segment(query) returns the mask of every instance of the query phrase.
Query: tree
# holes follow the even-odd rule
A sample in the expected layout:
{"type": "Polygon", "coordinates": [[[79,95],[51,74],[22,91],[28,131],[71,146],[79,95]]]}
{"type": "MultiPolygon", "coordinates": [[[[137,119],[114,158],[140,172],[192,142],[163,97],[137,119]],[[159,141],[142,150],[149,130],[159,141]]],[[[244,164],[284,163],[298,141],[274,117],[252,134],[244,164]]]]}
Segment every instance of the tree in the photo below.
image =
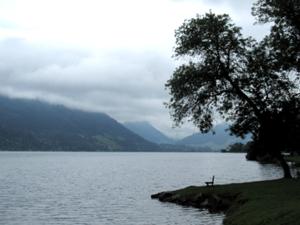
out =
{"type": "MultiPolygon", "coordinates": [[[[273,62],[272,67],[276,69],[279,72],[285,71],[290,73],[295,77],[299,77],[293,81],[298,83],[299,88],[300,62],[300,0],[258,0],[254,5],[252,9],[252,13],[256,18],[259,23],[273,23],[272,25],[270,34],[266,36],[263,42],[270,46],[272,51],[269,52],[269,58],[272,58],[273,62]]],[[[300,113],[299,92],[298,96],[294,96],[290,102],[286,102],[284,108],[285,108],[281,114],[281,120],[284,120],[287,127],[284,137],[286,142],[285,148],[289,151],[300,152],[300,113]]]]}
{"type": "Polygon", "coordinates": [[[279,67],[286,69],[296,69],[300,72],[300,4],[300,0],[258,0],[254,5],[252,9],[252,13],[256,18],[259,23],[268,23],[273,22],[270,35],[268,37],[274,50],[273,53],[277,60],[279,67]]]}
{"type": "Polygon", "coordinates": [[[278,66],[278,62],[273,53],[274,48],[271,44],[270,37],[266,37],[262,42],[258,43],[251,37],[244,38],[241,33],[241,29],[233,24],[227,14],[218,15],[208,13],[203,16],[199,16],[186,21],[175,32],[176,41],[175,56],[184,58],[187,62],[177,68],[166,84],[171,96],[168,106],[175,122],[178,126],[186,118],[193,122],[202,132],[208,132],[212,127],[213,120],[218,116],[222,116],[225,120],[230,121],[231,125],[230,129],[233,134],[243,137],[246,133],[252,133],[253,140],[259,152],[268,152],[279,161],[284,171],[284,177],[290,178],[291,176],[289,168],[281,153],[286,145],[285,135],[291,123],[284,122],[294,116],[286,109],[291,106],[297,115],[299,111],[299,85],[295,71],[292,75],[289,70],[284,70],[278,66]]]}
{"type": "Polygon", "coordinates": [[[236,142],[238,143],[234,143],[230,145],[229,145],[225,151],[226,152],[234,153],[245,152],[247,151],[247,148],[249,144],[248,143],[246,144],[242,144],[244,143],[236,142]]]}

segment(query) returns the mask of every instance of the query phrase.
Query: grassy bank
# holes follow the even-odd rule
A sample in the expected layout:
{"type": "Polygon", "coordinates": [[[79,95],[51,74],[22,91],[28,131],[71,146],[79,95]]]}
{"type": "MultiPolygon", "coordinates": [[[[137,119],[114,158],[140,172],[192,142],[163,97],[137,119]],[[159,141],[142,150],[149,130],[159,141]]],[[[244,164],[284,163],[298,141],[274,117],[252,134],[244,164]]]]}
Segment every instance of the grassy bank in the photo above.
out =
{"type": "Polygon", "coordinates": [[[286,157],[285,157],[288,162],[291,162],[295,163],[294,166],[299,167],[300,167],[300,156],[288,156],[286,157]]]}
{"type": "Polygon", "coordinates": [[[300,179],[282,179],[278,180],[246,183],[223,185],[219,185],[212,187],[197,187],[193,186],[178,190],[165,193],[166,198],[161,198],[160,200],[184,205],[188,205],[200,208],[205,208],[202,203],[198,205],[199,196],[218,196],[214,198],[221,198],[229,206],[224,208],[226,216],[224,221],[224,225],[300,225],[300,179]]]}

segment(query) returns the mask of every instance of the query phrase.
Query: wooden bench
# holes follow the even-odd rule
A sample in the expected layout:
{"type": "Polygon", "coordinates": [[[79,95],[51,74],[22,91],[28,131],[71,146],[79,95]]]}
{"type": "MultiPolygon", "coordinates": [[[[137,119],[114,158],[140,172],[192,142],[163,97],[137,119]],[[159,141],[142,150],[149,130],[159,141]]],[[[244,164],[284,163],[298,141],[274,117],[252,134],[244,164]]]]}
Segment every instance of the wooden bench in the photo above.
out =
{"type": "Polygon", "coordinates": [[[212,180],[207,182],[205,182],[206,186],[213,186],[214,184],[214,177],[216,176],[212,176],[212,180]]]}

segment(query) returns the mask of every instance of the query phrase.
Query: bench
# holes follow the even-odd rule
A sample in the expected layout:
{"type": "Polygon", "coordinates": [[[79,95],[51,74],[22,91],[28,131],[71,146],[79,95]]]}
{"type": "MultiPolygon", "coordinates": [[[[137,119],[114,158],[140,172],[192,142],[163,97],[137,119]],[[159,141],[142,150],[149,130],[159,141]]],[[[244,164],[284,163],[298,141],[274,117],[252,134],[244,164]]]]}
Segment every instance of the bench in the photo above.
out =
{"type": "Polygon", "coordinates": [[[213,186],[214,184],[214,177],[216,176],[212,176],[212,180],[207,182],[205,182],[206,186],[213,186]]]}

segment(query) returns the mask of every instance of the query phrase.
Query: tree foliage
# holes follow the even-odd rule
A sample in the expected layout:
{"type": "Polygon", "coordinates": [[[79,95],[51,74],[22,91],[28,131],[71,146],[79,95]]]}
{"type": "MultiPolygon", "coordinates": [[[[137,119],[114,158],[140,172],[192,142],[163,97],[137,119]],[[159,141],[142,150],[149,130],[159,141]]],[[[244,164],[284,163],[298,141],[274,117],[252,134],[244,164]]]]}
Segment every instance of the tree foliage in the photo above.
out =
{"type": "Polygon", "coordinates": [[[274,22],[275,24],[282,23],[282,22],[289,26],[291,26],[298,30],[299,33],[300,29],[300,4],[299,0],[284,0],[286,1],[278,0],[258,0],[254,5],[252,9],[252,13],[257,19],[260,23],[274,22]]]}
{"type": "Polygon", "coordinates": [[[248,150],[251,146],[252,142],[249,142],[245,144],[238,142],[236,143],[231,144],[224,150],[222,151],[225,152],[236,153],[247,152],[248,150]]]}
{"type": "MultiPolygon", "coordinates": [[[[219,115],[231,123],[231,133],[242,137],[248,133],[252,133],[256,148],[260,152],[267,151],[280,161],[284,169],[285,177],[290,177],[289,170],[280,152],[288,147],[288,140],[290,135],[297,135],[295,122],[299,124],[300,101],[299,96],[299,72],[297,63],[299,60],[298,43],[294,43],[291,49],[286,49],[287,53],[283,55],[284,47],[282,43],[286,37],[291,41],[289,35],[295,35],[297,27],[291,21],[285,20],[281,25],[288,24],[290,28],[285,28],[278,23],[274,25],[270,34],[259,43],[250,37],[244,38],[239,27],[233,24],[229,16],[225,14],[221,15],[216,15],[212,13],[208,13],[203,16],[198,16],[184,22],[175,32],[176,41],[175,56],[185,58],[186,62],[177,68],[166,85],[170,92],[171,98],[168,106],[176,124],[181,124],[186,117],[193,122],[203,132],[209,131],[212,127],[213,121],[219,115]],[[283,36],[277,36],[281,31],[283,36]]],[[[277,1],[262,0],[257,2],[253,11],[261,22],[271,21],[271,14],[276,22],[278,12],[268,3],[277,1]]],[[[295,40],[300,37],[296,36],[295,40]]]]}
{"type": "Polygon", "coordinates": [[[284,69],[295,69],[300,71],[300,0],[258,0],[254,5],[252,9],[252,13],[257,19],[258,23],[267,23],[271,22],[273,23],[270,34],[266,37],[272,46],[274,56],[277,60],[277,66],[284,69]]]}
{"type": "Polygon", "coordinates": [[[178,67],[173,74],[173,76],[166,85],[169,89],[172,97],[169,105],[172,110],[173,117],[178,124],[186,117],[192,116],[191,120],[204,132],[209,130],[212,126],[213,119],[213,115],[216,109],[220,113],[226,115],[233,116],[237,111],[232,109],[234,105],[239,105],[236,103],[242,103],[235,93],[240,91],[237,85],[237,77],[243,75],[244,66],[247,56],[247,50],[254,42],[250,39],[244,39],[240,32],[240,28],[232,24],[228,15],[217,15],[210,13],[202,17],[198,17],[185,22],[176,32],[176,42],[177,46],[175,50],[176,56],[187,56],[191,57],[189,62],[178,67]]]}

